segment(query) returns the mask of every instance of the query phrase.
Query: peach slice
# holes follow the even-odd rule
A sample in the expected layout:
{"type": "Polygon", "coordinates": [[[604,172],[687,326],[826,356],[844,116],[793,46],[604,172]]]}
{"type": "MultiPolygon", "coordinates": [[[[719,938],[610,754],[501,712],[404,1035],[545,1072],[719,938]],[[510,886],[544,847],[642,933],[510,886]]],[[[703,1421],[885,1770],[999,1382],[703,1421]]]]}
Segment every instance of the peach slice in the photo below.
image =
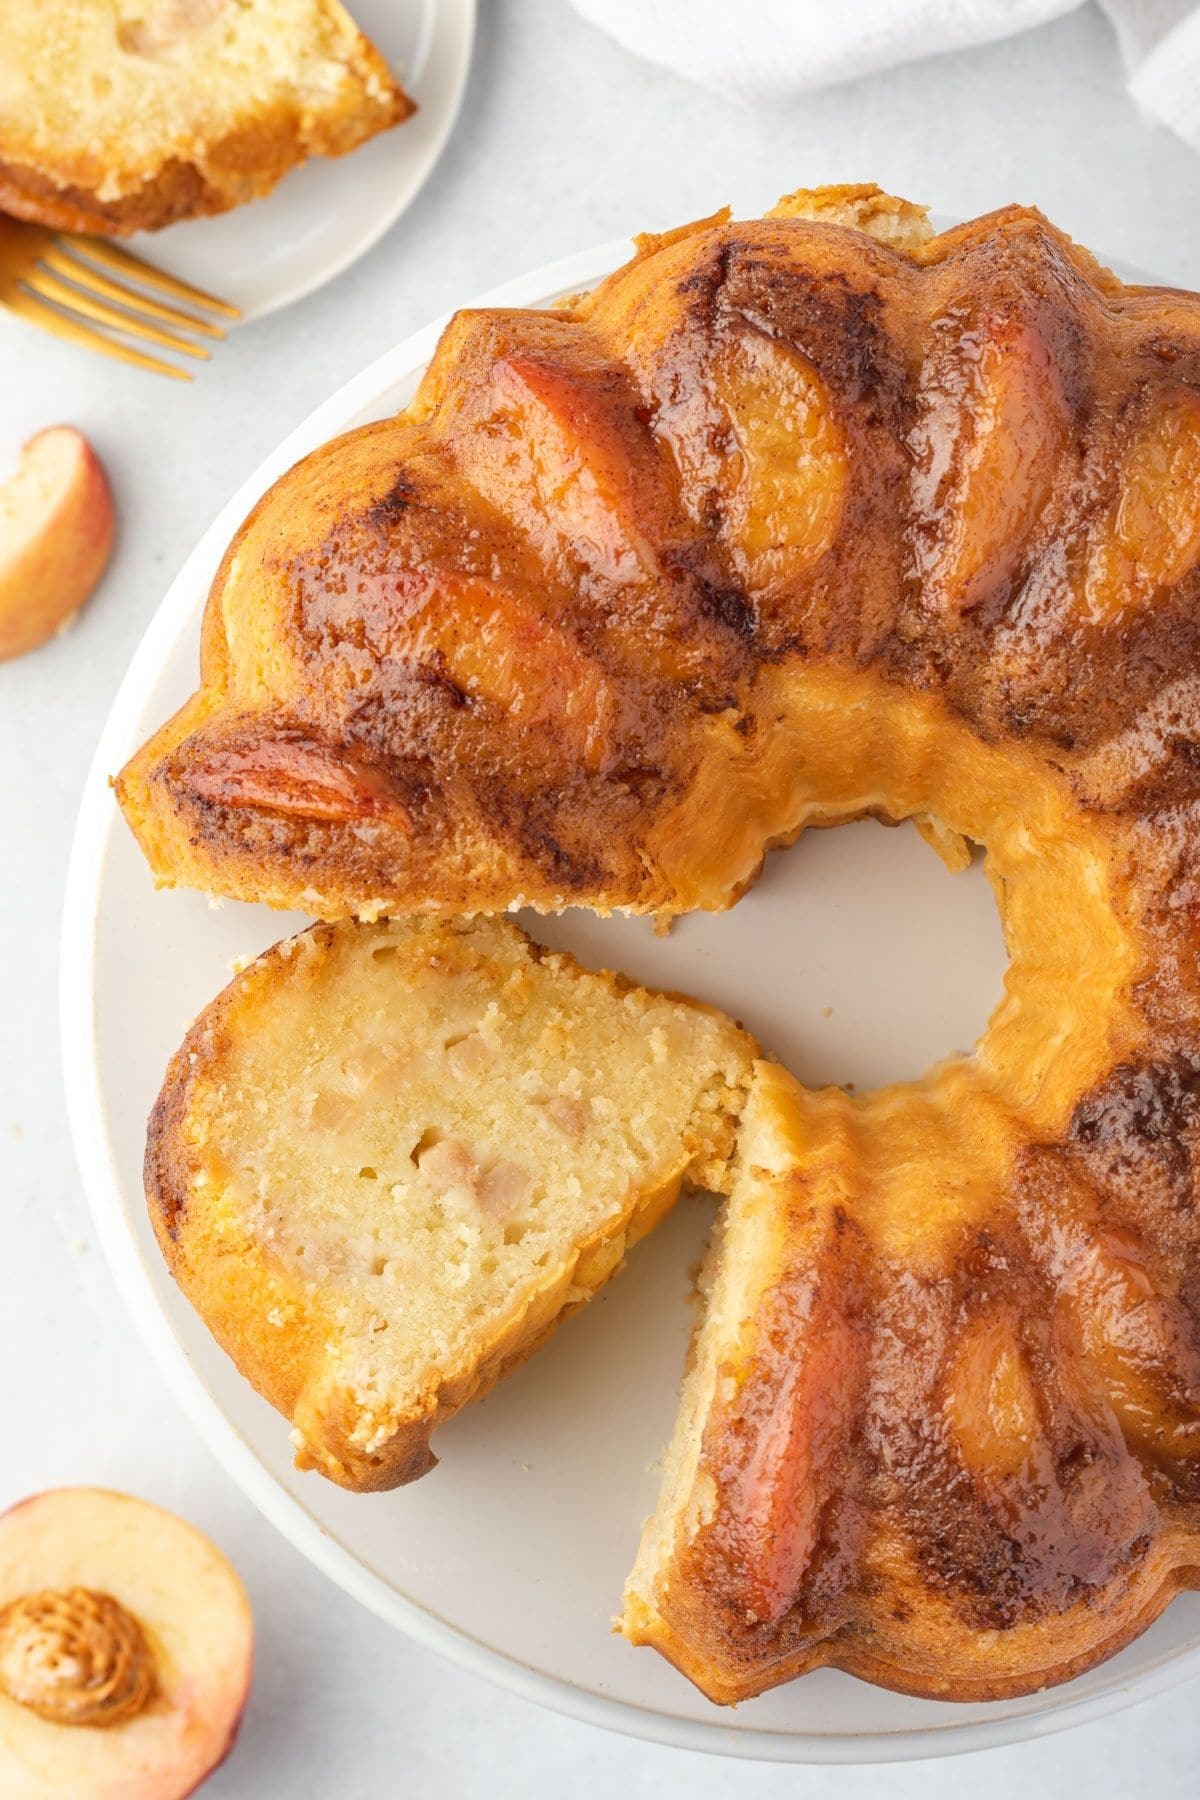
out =
{"type": "Polygon", "coordinates": [[[966,367],[947,370],[932,380],[932,400],[914,443],[917,465],[916,500],[928,518],[935,547],[925,572],[933,577],[949,614],[962,614],[1016,574],[1030,533],[1050,497],[1057,466],[1067,439],[1067,416],[1061,377],[1046,346],[1033,327],[1013,321],[993,320],[986,325],[966,367]]]}
{"type": "Polygon", "coordinates": [[[946,1402],[947,1417],[969,1468],[981,1476],[1017,1477],[1029,1466],[1041,1439],[1041,1424],[1036,1395],[1020,1344],[1017,1316],[1003,1311],[983,1315],[964,1332],[952,1364],[946,1402]]]}
{"type": "Polygon", "coordinates": [[[318,821],[335,821],[345,819],[382,820],[403,831],[411,831],[410,817],[402,802],[391,795],[374,769],[325,744],[304,737],[296,730],[284,730],[272,737],[269,726],[257,738],[247,732],[243,742],[229,741],[198,757],[189,775],[191,788],[201,799],[232,808],[260,809],[318,821]]]}
{"type": "MultiPolygon", "coordinates": [[[[821,1203],[806,1216],[789,1218],[790,1267],[763,1299],[755,1349],[738,1390],[738,1423],[710,1451],[710,1468],[721,1490],[736,1496],[725,1526],[740,1574],[739,1604],[758,1621],[778,1622],[795,1603],[820,1541],[827,1511],[840,1503],[844,1453],[863,1394],[865,1365],[861,1332],[854,1321],[858,1290],[857,1256],[837,1222],[836,1208],[821,1203]]],[[[803,1194],[799,1176],[791,1177],[792,1192],[803,1194]]]]}
{"type": "MultiPolygon", "coordinates": [[[[470,700],[480,699],[510,717],[517,726],[552,727],[558,740],[590,770],[600,769],[612,751],[620,717],[618,697],[601,668],[566,629],[549,618],[534,595],[509,592],[495,580],[421,568],[363,577],[354,590],[326,596],[326,618],[340,629],[367,615],[370,648],[378,657],[447,677],[470,700]]],[[[307,788],[332,788],[314,772],[306,777],[307,788]]]]}
{"type": "Polygon", "coordinates": [[[1071,1290],[1085,1347],[1131,1450],[1163,1465],[1200,1455],[1200,1356],[1192,1340],[1190,1321],[1180,1303],[1157,1292],[1140,1248],[1132,1238],[1114,1230],[1102,1234],[1081,1257],[1072,1275],[1071,1290]]]}
{"type": "Polygon", "coordinates": [[[1142,605],[1159,589],[1176,586],[1200,560],[1200,399],[1190,393],[1165,404],[1134,437],[1124,453],[1118,497],[1091,546],[1084,581],[1085,611],[1094,622],[1105,623],[1121,614],[1128,605],[1142,605]]]}
{"type": "Polygon", "coordinates": [[[758,1617],[776,1623],[794,1602],[819,1542],[823,1509],[833,1496],[838,1452],[847,1437],[861,1389],[861,1350],[854,1326],[827,1303],[816,1302],[804,1349],[783,1375],[775,1402],[760,1421],[740,1493],[745,1510],[747,1592],[758,1617]]]}
{"type": "Polygon", "coordinates": [[[456,459],[470,480],[479,475],[493,505],[513,517],[562,581],[573,585],[580,568],[618,584],[642,584],[658,575],[657,554],[636,519],[636,462],[639,445],[616,427],[601,394],[593,391],[592,384],[530,356],[514,352],[496,362],[489,373],[493,412],[488,431],[475,431],[456,444],[456,459]]]}
{"type": "Polygon", "coordinates": [[[714,391],[733,428],[733,447],[723,472],[731,531],[750,589],[757,591],[774,582],[799,579],[830,549],[841,517],[848,474],[848,453],[843,433],[834,416],[830,393],[809,360],[782,342],[757,334],[739,339],[735,353],[723,359],[715,372],[714,391]]]}
{"type": "Polygon", "coordinates": [[[427,583],[427,601],[414,606],[409,627],[411,654],[437,651],[455,683],[505,712],[517,723],[552,726],[591,771],[603,767],[619,719],[616,698],[600,667],[586,655],[569,633],[496,584],[481,580],[437,578],[427,583]]]}
{"type": "Polygon", "coordinates": [[[60,426],[41,431],[24,444],[17,473],[0,488],[0,660],[18,656],[41,645],[73,616],[92,593],[108,561],[113,541],[113,505],[104,471],[86,439],[74,427],[60,426]]]}
{"type": "Polygon", "coordinates": [[[237,1575],[213,1545],[191,1526],[150,1504],[106,1489],[70,1488],[38,1494],[0,1516],[0,1794],[13,1800],[185,1800],[231,1749],[250,1684],[253,1628],[249,1603],[237,1575]]]}
{"type": "MultiPolygon", "coordinates": [[[[608,655],[647,677],[674,683],[693,679],[705,663],[705,650],[679,609],[681,576],[671,555],[660,556],[660,549],[678,548],[676,527],[664,496],[664,463],[671,444],[667,433],[649,429],[647,415],[616,370],[601,364],[569,368],[555,366],[532,352],[514,350],[493,360],[479,405],[487,410],[451,440],[455,466],[519,531],[545,569],[537,585],[541,612],[579,610],[579,593],[587,595],[592,626],[608,655]],[[601,588],[619,586],[634,595],[622,611],[600,601],[601,588]]],[[[573,658],[546,641],[550,679],[558,662],[570,693],[574,690],[573,658]]],[[[520,640],[515,646],[525,681],[544,653],[520,640]]],[[[590,714],[596,675],[587,671],[573,706],[590,714]]]]}
{"type": "Polygon", "coordinates": [[[849,474],[849,450],[827,386],[810,360],[787,344],[754,329],[722,339],[714,355],[682,382],[655,370],[652,377],[659,398],[654,431],[669,449],[679,473],[681,500],[692,520],[706,536],[718,528],[728,543],[739,573],[752,593],[805,576],[830,549],[841,520],[849,474]]]}

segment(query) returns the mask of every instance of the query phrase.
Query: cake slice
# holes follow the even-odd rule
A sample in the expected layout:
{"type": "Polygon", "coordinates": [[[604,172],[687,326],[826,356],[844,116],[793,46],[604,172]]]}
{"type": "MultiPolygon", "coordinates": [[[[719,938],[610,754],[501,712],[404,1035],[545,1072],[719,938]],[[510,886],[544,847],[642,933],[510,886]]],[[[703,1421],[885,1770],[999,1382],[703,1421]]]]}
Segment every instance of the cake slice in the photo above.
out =
{"type": "Polygon", "coordinates": [[[267,194],[287,171],[311,156],[341,156],[415,110],[383,59],[336,0],[36,0],[0,0],[0,209],[23,219],[73,231],[124,234],[219,212],[267,194]]]}
{"type": "Polygon", "coordinates": [[[316,926],[274,947],[243,970],[197,1020],[171,1064],[150,1122],[145,1174],[151,1219],[173,1274],[217,1339],[256,1388],[293,1422],[297,1462],[355,1490],[389,1488],[431,1468],[433,1426],[488,1389],[604,1283],[631,1244],[666,1212],[685,1183],[722,1190],[754,1054],[752,1040],[716,1011],[581,968],[568,956],[544,952],[507,919],[426,920],[316,926]]]}

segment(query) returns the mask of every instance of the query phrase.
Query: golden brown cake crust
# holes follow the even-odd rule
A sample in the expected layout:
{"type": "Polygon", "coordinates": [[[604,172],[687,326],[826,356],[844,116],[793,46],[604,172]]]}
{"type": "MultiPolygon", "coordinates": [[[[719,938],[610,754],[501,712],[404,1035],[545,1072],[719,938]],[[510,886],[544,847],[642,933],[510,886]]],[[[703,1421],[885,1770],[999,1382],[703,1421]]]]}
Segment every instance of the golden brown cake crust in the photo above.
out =
{"type": "MultiPolygon", "coordinates": [[[[337,93],[304,92],[302,71],[295,92],[282,83],[268,98],[248,97],[240,115],[226,107],[215,130],[199,118],[165,121],[161,137],[133,145],[126,141],[126,119],[98,94],[118,91],[103,59],[140,71],[148,110],[157,103],[155,78],[176,76],[190,40],[202,46],[222,22],[220,0],[161,0],[144,10],[149,26],[103,14],[113,35],[110,43],[89,20],[79,49],[93,87],[79,101],[79,113],[90,121],[87,133],[57,136],[44,122],[35,133],[26,114],[35,108],[0,107],[0,210],[33,223],[80,233],[125,235],[160,228],[183,219],[218,214],[269,193],[288,171],[312,156],[341,156],[410,115],[415,106],[369,41],[355,30],[335,0],[315,0],[314,17],[331,38],[322,53],[341,61],[337,93]],[[171,32],[171,48],[165,52],[156,42],[139,54],[130,33],[153,28],[156,15],[171,32]]],[[[44,0],[40,38],[21,50],[21,56],[63,54],[55,33],[78,31],[92,6],[63,7],[60,0],[44,0]]]]}

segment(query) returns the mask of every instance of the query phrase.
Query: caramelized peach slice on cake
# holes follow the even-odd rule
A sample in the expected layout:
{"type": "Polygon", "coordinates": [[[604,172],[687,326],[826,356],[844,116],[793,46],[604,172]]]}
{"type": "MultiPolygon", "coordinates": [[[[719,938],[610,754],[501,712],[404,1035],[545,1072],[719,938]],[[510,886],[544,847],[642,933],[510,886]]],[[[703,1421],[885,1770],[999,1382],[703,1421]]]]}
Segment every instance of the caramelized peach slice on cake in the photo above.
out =
{"type": "Polygon", "coordinates": [[[1156,1289],[1142,1249],[1130,1235],[1110,1229],[1082,1248],[1067,1275],[1066,1287],[1078,1319],[1087,1354],[1132,1451],[1169,1471],[1173,1465],[1200,1460],[1200,1356],[1185,1308],[1156,1289]]]}
{"type": "Polygon", "coordinates": [[[1132,435],[1122,457],[1115,499],[1103,517],[1089,547],[1084,575],[1083,604],[1088,617],[1103,625],[1121,616],[1128,607],[1144,605],[1157,590],[1174,587],[1188,575],[1200,558],[1200,396],[1187,391],[1160,403],[1132,435]]]}
{"type": "Polygon", "coordinates": [[[478,698],[519,724],[553,727],[555,737],[590,770],[602,767],[619,714],[614,694],[599,665],[586,655],[570,631],[553,623],[530,597],[481,579],[405,572],[387,580],[397,621],[388,632],[390,654],[441,673],[470,699],[478,698]]]}
{"type": "Polygon", "coordinates": [[[645,411],[625,372],[602,363],[554,364],[514,348],[492,362],[483,396],[472,408],[469,426],[449,440],[455,465],[519,530],[541,562],[540,609],[545,614],[557,603],[590,631],[625,668],[671,683],[687,680],[705,664],[705,645],[679,611],[687,583],[674,569],[674,551],[682,549],[685,563],[696,546],[678,544],[678,524],[671,519],[664,473],[665,453],[646,425],[645,411]],[[613,614],[616,589],[621,590],[619,625],[613,614]]]}
{"type": "Polygon", "coordinates": [[[715,367],[715,398],[730,420],[732,438],[721,474],[727,509],[727,535],[744,567],[745,580],[752,590],[804,576],[829,550],[840,522],[848,469],[845,437],[834,416],[830,394],[809,360],[785,343],[760,333],[745,333],[715,367]]]}
{"type": "Polygon", "coordinates": [[[1036,1391],[1020,1342],[1019,1321],[1012,1309],[991,1310],[972,1320],[963,1332],[949,1370],[946,1403],[948,1421],[968,1468],[982,1479],[1018,1476],[1029,1468],[1042,1434],[1036,1391]]]}
{"type": "Polygon", "coordinates": [[[971,608],[1018,574],[1030,535],[1052,492],[1057,466],[1067,438],[1067,418],[1061,378],[1043,338],[1031,324],[996,317],[934,350],[924,386],[924,411],[914,437],[918,564],[931,592],[951,615],[971,608]]]}
{"type": "MultiPolygon", "coordinates": [[[[657,553],[637,521],[636,437],[620,429],[620,417],[603,370],[578,372],[515,349],[493,363],[488,374],[485,417],[453,439],[455,464],[487,494],[488,502],[518,524],[550,568],[568,585],[583,571],[620,585],[650,581],[658,572],[657,553]]],[[[643,446],[643,461],[650,462],[649,446],[643,446]]]]}
{"type": "Polygon", "coordinates": [[[409,822],[405,807],[371,766],[315,739],[299,729],[252,718],[244,723],[241,737],[231,732],[228,741],[207,745],[188,770],[191,789],[204,801],[230,808],[258,808],[318,821],[383,819],[405,831],[409,822]]]}
{"type": "Polygon", "coordinates": [[[655,432],[670,448],[680,474],[682,501],[695,523],[708,532],[718,527],[750,591],[801,578],[829,551],[841,520],[848,474],[848,448],[828,390],[810,360],[785,342],[749,328],[719,340],[695,378],[675,383],[658,371],[652,378],[664,389],[655,420],[655,432]]]}
{"type": "MultiPolygon", "coordinates": [[[[953,1586],[955,1607],[989,1623],[1013,1626],[1062,1607],[1122,1576],[1130,1546],[1146,1528],[1154,1511],[1143,1472],[1129,1452],[1069,1319],[1041,1314],[1025,1290],[980,1302],[977,1288],[971,1295],[973,1314],[950,1324],[957,1338],[945,1369],[942,1415],[948,1434],[944,1461],[918,1403],[907,1422],[907,1471],[913,1491],[905,1502],[909,1528],[921,1561],[953,1586]]],[[[997,1259],[1005,1280],[1023,1281],[1007,1253],[997,1259]]]]}
{"type": "Polygon", "coordinates": [[[759,1321],[762,1347],[739,1386],[739,1423],[710,1447],[710,1469],[719,1489],[735,1496],[721,1552],[739,1566],[739,1598],[749,1622],[777,1623],[798,1601],[824,1528],[826,1509],[838,1499],[842,1453],[862,1390],[863,1366],[861,1336],[847,1312],[847,1293],[838,1273],[838,1231],[832,1219],[816,1212],[795,1222],[799,1260],[770,1295],[759,1321]],[[772,1355],[768,1345],[787,1344],[784,1356],[772,1355]],[[812,1238],[805,1255],[800,1242],[812,1238]]]}

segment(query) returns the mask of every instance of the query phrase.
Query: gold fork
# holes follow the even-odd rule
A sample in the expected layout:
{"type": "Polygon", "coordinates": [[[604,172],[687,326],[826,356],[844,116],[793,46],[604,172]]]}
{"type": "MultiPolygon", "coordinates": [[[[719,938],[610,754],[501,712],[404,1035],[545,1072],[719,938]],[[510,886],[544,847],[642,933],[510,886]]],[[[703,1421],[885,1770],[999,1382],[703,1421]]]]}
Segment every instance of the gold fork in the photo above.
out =
{"type": "Polygon", "coordinates": [[[109,334],[113,331],[204,360],[211,352],[191,338],[221,339],[225,334],[219,324],[137,290],[148,289],[188,303],[190,307],[236,320],[239,309],[169,275],[108,242],[71,233],[56,233],[0,215],[0,308],[56,336],[127,363],[181,380],[193,378],[186,368],[143,352],[109,334]],[[108,329],[99,331],[84,319],[108,329]]]}

